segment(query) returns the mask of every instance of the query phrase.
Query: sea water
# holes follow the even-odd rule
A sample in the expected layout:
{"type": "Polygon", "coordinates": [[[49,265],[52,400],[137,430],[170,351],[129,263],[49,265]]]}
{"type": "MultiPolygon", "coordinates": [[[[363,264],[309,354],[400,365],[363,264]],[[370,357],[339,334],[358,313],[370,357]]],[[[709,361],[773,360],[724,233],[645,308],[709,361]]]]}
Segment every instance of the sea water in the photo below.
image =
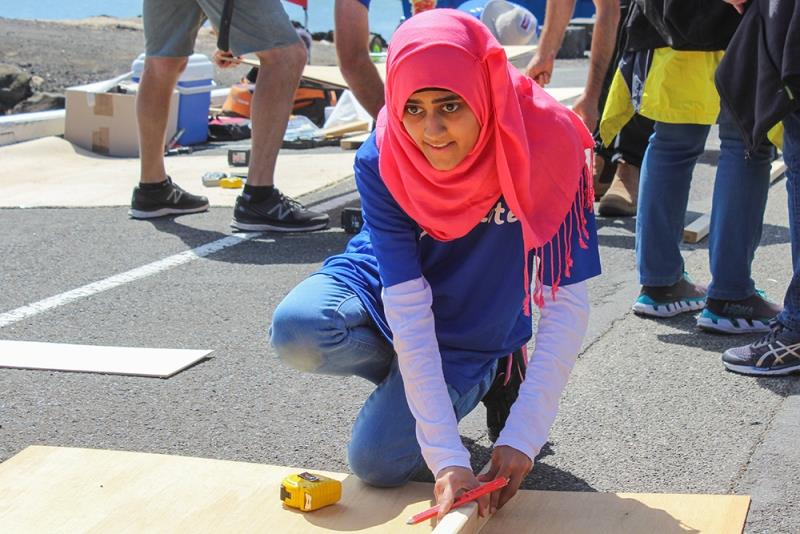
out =
{"type": "MultiPolygon", "coordinates": [[[[15,0],[0,0],[0,17],[19,19],[59,20],[76,19],[102,15],[124,18],[140,16],[142,12],[142,0],[115,0],[111,3],[98,0],[37,0],[30,2],[15,0]]],[[[400,0],[372,0],[370,10],[370,27],[372,32],[380,34],[388,40],[400,21],[403,13],[400,0]]],[[[308,27],[311,32],[323,32],[333,29],[333,10],[334,0],[309,0],[308,15],[308,27]]],[[[304,11],[299,6],[286,2],[282,2],[291,19],[304,23],[304,11]]]]}

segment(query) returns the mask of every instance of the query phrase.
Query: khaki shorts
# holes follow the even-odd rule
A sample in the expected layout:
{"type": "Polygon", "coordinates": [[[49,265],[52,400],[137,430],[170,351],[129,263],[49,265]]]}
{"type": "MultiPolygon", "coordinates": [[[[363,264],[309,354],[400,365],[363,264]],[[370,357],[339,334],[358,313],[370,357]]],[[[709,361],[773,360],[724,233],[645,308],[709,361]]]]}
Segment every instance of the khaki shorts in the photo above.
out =
{"type": "MultiPolygon", "coordinates": [[[[225,0],[143,0],[143,18],[147,55],[163,57],[186,57],[193,53],[195,39],[200,28],[207,18],[214,27],[218,28],[225,0]]],[[[239,55],[288,46],[299,42],[299,38],[279,0],[235,0],[234,9],[230,30],[230,50],[235,55],[239,55]]]]}

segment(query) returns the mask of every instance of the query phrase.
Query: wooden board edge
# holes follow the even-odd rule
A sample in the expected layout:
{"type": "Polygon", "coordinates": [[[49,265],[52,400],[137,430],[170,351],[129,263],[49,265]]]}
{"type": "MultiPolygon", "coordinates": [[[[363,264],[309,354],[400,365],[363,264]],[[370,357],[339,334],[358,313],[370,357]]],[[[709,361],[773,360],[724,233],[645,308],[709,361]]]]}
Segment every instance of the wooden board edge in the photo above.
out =
{"type": "MultiPolygon", "coordinates": [[[[491,517],[490,514],[482,518],[478,515],[478,506],[477,502],[472,502],[450,512],[438,522],[431,534],[478,534],[491,517]]],[[[476,476],[482,475],[488,472],[491,467],[491,459],[480,471],[476,476]]]]}
{"type": "Polygon", "coordinates": [[[710,226],[710,214],[703,214],[683,229],[683,238],[684,242],[694,244],[698,243],[708,235],[710,226]]]}
{"type": "Polygon", "coordinates": [[[785,173],[787,168],[783,158],[774,160],[771,164],[770,175],[770,183],[771,185],[783,177],[785,173]]]}

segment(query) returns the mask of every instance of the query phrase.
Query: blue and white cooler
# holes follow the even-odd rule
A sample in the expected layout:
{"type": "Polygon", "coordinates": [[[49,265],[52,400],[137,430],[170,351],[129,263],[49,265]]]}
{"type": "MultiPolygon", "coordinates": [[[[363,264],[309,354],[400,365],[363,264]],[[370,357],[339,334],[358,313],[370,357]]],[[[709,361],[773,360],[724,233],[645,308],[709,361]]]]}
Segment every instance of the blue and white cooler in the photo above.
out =
{"type": "MultiPolygon", "coordinates": [[[[185,129],[178,142],[182,145],[192,145],[206,142],[208,138],[208,114],[210,105],[211,91],[215,86],[213,79],[214,75],[214,66],[207,56],[200,54],[194,54],[189,57],[187,66],[180,77],[176,88],[179,93],[179,105],[177,126],[178,130],[185,129]]],[[[144,66],[145,54],[141,54],[132,64],[132,80],[138,83],[144,66]]]]}

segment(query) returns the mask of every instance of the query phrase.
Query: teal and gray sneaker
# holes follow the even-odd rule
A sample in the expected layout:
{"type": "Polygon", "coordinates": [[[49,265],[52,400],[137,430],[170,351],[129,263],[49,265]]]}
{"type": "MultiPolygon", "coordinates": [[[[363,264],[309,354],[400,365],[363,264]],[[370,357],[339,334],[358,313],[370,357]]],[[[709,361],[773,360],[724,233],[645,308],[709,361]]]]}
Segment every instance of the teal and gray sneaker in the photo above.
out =
{"type": "Polygon", "coordinates": [[[706,293],[706,288],[691,281],[685,272],[679,281],[670,286],[642,286],[640,294],[632,308],[633,312],[640,315],[655,317],[672,317],[681,313],[692,312],[703,309],[705,305],[706,293]]]}
{"type": "Polygon", "coordinates": [[[697,322],[698,327],[704,330],[717,333],[735,334],[765,333],[770,331],[770,321],[776,317],[782,310],[781,306],[768,300],[763,291],[758,290],[756,294],[742,300],[722,300],[707,298],[705,307],[697,322]]]}

